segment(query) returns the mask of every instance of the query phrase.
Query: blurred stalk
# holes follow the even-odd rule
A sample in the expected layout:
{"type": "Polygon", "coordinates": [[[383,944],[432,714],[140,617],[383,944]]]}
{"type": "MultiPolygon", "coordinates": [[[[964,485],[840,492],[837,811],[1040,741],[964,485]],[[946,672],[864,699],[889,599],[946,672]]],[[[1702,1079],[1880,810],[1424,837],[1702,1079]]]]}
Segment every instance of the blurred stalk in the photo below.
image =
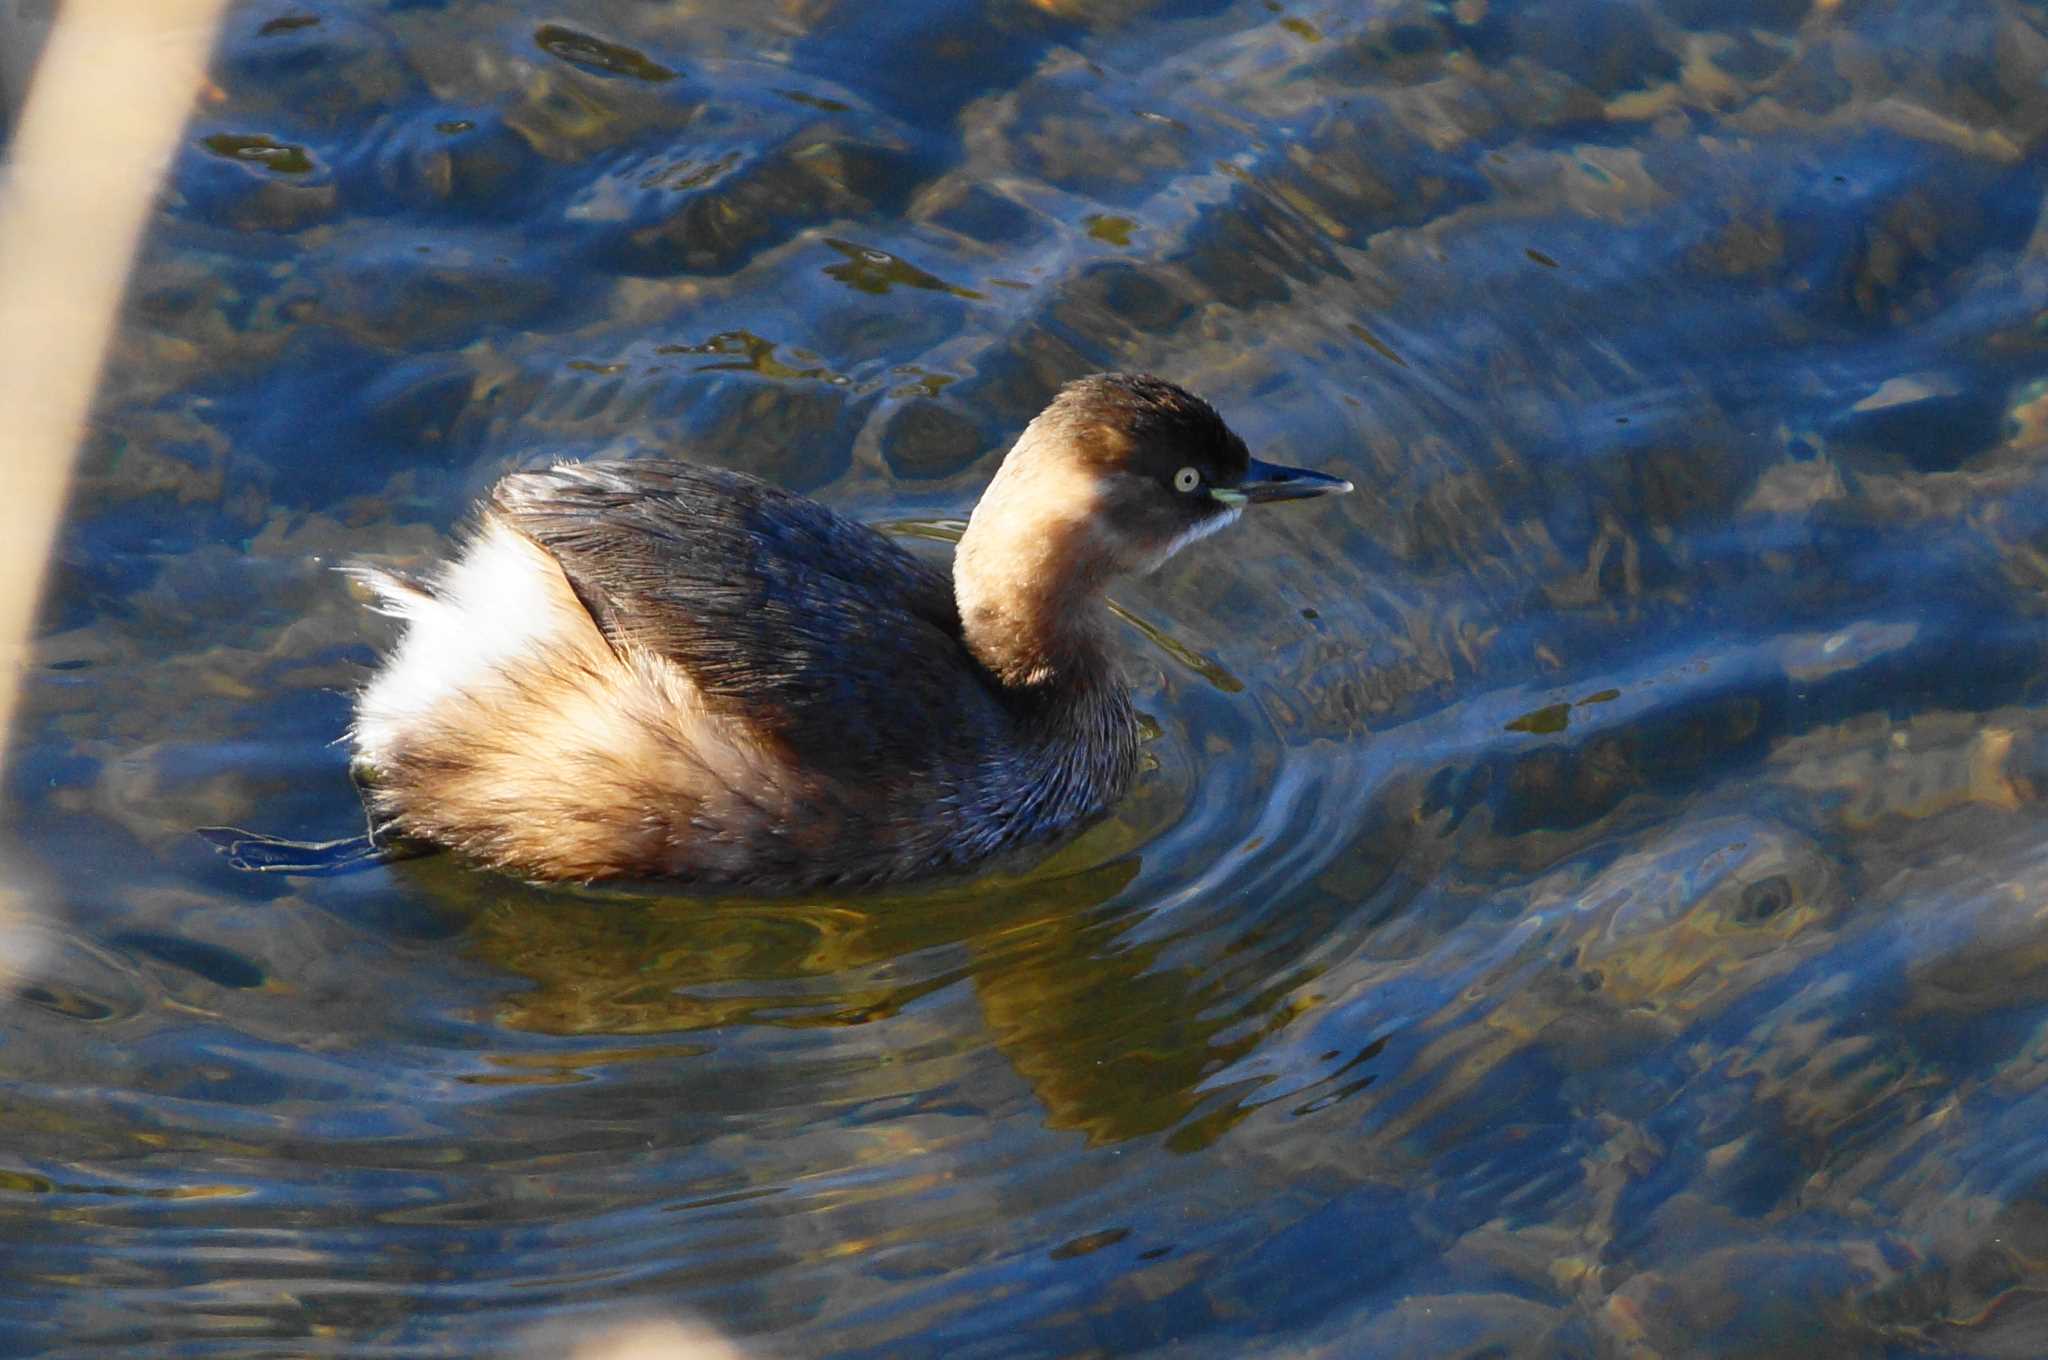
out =
{"type": "Polygon", "coordinates": [[[0,773],[4,771],[34,620],[86,417],[146,219],[204,73],[225,0],[64,0],[14,130],[0,191],[0,430],[4,430],[6,484],[0,494],[0,773]]]}

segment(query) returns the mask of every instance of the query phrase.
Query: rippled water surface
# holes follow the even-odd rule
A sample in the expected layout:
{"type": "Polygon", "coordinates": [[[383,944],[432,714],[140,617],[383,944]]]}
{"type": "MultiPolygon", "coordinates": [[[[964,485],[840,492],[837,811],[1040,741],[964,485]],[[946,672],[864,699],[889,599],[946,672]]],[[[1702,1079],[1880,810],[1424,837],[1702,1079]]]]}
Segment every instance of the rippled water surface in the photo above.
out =
{"type": "Polygon", "coordinates": [[[0,1333],[6,1354],[482,1357],[631,1315],[697,1316],[766,1356],[2000,1356],[2048,1352],[2048,222],[2048,9],[2020,0],[1458,0],[1449,4],[1091,0],[255,3],[236,9],[144,251],[60,548],[7,795],[30,910],[7,929],[15,976],[0,1021],[0,1333]],[[1156,369],[1209,395],[1262,455],[1349,475],[1360,494],[1264,514],[1119,592],[1121,652],[1154,735],[1142,784],[1112,818],[1043,862],[896,895],[760,903],[530,888],[435,859],[326,880],[237,875],[191,833],[213,822],[318,838],[360,826],[337,737],[368,661],[391,634],[330,567],[351,554],[424,562],[503,470],[565,456],[671,452],[758,472],[874,521],[927,526],[962,517],[1013,435],[1064,378],[1106,367],[1156,369]]]}

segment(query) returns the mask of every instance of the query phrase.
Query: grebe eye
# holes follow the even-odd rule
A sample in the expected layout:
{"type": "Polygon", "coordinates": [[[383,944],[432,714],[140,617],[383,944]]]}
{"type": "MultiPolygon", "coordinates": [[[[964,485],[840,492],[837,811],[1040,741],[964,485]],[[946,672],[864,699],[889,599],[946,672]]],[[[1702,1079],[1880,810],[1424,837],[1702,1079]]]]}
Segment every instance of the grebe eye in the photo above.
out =
{"type": "Polygon", "coordinates": [[[1194,466],[1184,466],[1177,471],[1173,479],[1174,490],[1184,493],[1192,492],[1199,486],[1201,479],[1200,474],[1194,466]]]}

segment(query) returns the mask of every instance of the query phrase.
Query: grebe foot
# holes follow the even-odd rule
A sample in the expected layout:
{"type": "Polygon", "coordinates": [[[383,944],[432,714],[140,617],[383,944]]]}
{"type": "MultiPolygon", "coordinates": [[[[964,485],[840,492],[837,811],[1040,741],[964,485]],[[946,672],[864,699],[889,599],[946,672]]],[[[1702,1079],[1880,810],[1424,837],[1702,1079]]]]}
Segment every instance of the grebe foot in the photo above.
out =
{"type": "Polygon", "coordinates": [[[344,874],[429,853],[434,848],[415,842],[366,834],[326,841],[301,841],[272,836],[232,827],[203,827],[196,830],[234,868],[248,872],[325,876],[344,874]]]}

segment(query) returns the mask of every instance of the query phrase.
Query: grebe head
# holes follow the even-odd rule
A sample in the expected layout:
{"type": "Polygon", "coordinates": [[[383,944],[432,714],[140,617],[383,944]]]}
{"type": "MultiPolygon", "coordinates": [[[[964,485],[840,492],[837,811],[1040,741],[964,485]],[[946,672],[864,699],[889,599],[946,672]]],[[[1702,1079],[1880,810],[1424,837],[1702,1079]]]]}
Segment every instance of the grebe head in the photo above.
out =
{"type": "Polygon", "coordinates": [[[1086,621],[1079,608],[1117,577],[1153,571],[1178,550],[1232,523],[1249,504],[1349,492],[1353,485],[1340,477],[1253,460],[1244,443],[1206,402],[1171,383],[1145,374],[1104,373],[1074,380],[1026,427],[973,512],[954,564],[956,594],[971,646],[1006,679],[1043,679],[1057,672],[1060,653],[1084,649],[1086,621]],[[1051,661],[1001,661],[1026,637],[1051,661]]]}

